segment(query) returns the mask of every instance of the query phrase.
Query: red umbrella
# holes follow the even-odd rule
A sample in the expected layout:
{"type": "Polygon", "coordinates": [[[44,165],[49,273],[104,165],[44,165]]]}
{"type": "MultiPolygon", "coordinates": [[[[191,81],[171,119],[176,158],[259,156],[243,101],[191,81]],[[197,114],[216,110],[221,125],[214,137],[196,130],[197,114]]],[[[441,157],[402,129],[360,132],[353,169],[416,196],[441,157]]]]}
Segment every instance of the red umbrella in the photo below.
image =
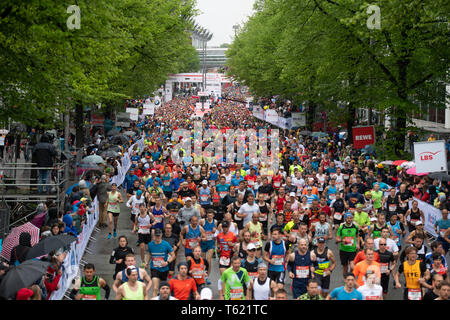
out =
{"type": "Polygon", "coordinates": [[[407,174],[419,176],[424,176],[430,174],[428,173],[416,173],[416,167],[415,167],[408,169],[406,172],[407,174]]]}
{"type": "Polygon", "coordinates": [[[399,166],[403,163],[408,161],[406,160],[397,160],[393,162],[393,165],[398,166],[399,166]]]}
{"type": "Polygon", "coordinates": [[[27,223],[12,229],[10,233],[6,238],[3,243],[2,251],[0,255],[9,261],[10,259],[12,249],[19,244],[19,237],[22,232],[28,232],[31,236],[31,245],[33,246],[39,242],[39,238],[40,230],[34,225],[30,222],[27,223]]]}

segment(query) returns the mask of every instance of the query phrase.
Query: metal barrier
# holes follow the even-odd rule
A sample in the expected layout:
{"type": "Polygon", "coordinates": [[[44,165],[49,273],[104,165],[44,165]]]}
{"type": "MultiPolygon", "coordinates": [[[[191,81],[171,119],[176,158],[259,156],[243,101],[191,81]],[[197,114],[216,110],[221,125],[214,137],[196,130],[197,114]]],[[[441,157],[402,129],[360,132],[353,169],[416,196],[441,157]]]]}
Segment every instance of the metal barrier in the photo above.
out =
{"type": "Polygon", "coordinates": [[[59,163],[52,167],[38,167],[31,163],[8,163],[0,164],[0,194],[2,194],[3,200],[9,207],[11,211],[10,218],[11,224],[16,224],[18,220],[26,219],[34,209],[32,204],[44,202],[50,199],[55,201],[59,210],[61,210],[64,204],[65,191],[69,180],[65,178],[65,174],[69,169],[69,160],[64,163],[59,163]],[[39,170],[48,170],[50,175],[47,179],[50,183],[39,182],[39,170]]]}

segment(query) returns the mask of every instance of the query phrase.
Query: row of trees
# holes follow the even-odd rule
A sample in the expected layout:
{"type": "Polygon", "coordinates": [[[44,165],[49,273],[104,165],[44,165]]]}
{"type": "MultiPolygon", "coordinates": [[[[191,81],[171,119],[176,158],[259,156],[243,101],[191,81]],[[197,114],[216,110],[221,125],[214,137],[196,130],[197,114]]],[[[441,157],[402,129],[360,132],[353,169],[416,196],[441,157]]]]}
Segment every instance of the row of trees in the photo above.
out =
{"type": "Polygon", "coordinates": [[[75,110],[77,133],[82,133],[83,106],[100,103],[107,108],[123,105],[124,100],[149,94],[162,84],[169,73],[188,72],[198,69],[199,62],[196,50],[192,47],[188,30],[192,29],[192,18],[196,15],[195,0],[123,0],[119,1],[79,0],[75,2],[48,0],[35,0],[23,1],[5,0],[0,2],[0,121],[14,120],[30,126],[53,129],[62,115],[75,110]],[[79,12],[67,8],[76,3],[79,12]]]}
{"type": "Polygon", "coordinates": [[[410,125],[410,114],[422,104],[429,104],[436,107],[445,107],[445,90],[435,90],[448,83],[449,55],[449,34],[448,14],[450,10],[450,2],[443,0],[381,0],[371,3],[361,0],[256,0],[255,12],[243,26],[227,52],[229,75],[249,87],[256,96],[270,97],[276,95],[292,100],[294,104],[304,103],[312,110],[327,110],[334,123],[346,123],[350,133],[355,121],[357,108],[368,108],[382,112],[391,118],[392,128],[386,132],[388,138],[384,143],[386,156],[404,158],[405,135],[410,125]]]}

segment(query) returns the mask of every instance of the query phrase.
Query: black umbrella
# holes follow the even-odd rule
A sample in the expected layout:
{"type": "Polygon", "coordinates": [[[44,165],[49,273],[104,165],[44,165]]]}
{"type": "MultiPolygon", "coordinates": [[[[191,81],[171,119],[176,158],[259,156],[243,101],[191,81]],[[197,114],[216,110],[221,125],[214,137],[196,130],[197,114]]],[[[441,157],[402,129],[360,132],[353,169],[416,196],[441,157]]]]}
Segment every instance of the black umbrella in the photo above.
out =
{"type": "Polygon", "coordinates": [[[42,261],[36,260],[27,260],[20,264],[21,265],[11,267],[1,282],[0,287],[0,296],[6,299],[14,298],[18,291],[23,288],[26,288],[35,283],[45,274],[48,266],[49,266],[49,262],[42,261]]]}
{"type": "Polygon", "coordinates": [[[450,175],[445,172],[434,172],[429,174],[429,177],[433,179],[437,179],[437,180],[446,182],[450,181],[450,175]]]}
{"type": "Polygon", "coordinates": [[[128,138],[123,135],[116,135],[118,136],[114,136],[111,140],[111,144],[121,145],[124,144],[128,144],[129,142],[129,138],[128,138]]]}
{"type": "Polygon", "coordinates": [[[76,240],[75,236],[67,235],[60,235],[48,237],[42,240],[30,249],[27,254],[26,259],[31,259],[45,255],[46,255],[55,250],[66,247],[76,240]]]}
{"type": "Polygon", "coordinates": [[[113,150],[107,150],[100,153],[100,155],[104,158],[114,158],[118,156],[119,154],[119,153],[113,150]]]}

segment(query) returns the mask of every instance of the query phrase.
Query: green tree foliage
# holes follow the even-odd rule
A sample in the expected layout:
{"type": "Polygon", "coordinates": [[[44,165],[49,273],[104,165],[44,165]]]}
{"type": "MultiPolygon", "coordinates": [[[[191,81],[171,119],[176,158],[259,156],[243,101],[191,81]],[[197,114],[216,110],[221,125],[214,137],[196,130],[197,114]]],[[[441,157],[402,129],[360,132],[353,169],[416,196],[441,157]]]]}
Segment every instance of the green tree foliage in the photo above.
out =
{"type": "Polygon", "coordinates": [[[75,2],[80,8],[80,28],[69,30],[67,22],[72,13],[67,13],[67,8],[74,3],[67,1],[41,0],[18,1],[6,0],[0,3],[0,119],[4,121],[9,118],[29,125],[52,126],[57,114],[71,109],[76,105],[84,105],[101,102],[107,105],[119,104],[123,99],[151,93],[163,83],[168,73],[188,70],[196,67],[196,54],[191,45],[188,31],[191,27],[189,20],[195,15],[194,0],[125,0],[121,1],[79,0],[75,2]]]}
{"type": "Polygon", "coordinates": [[[448,83],[449,41],[448,17],[450,2],[442,0],[381,0],[371,3],[359,0],[259,0],[255,6],[256,12],[242,28],[227,52],[229,75],[249,86],[251,91],[260,96],[278,95],[297,101],[307,102],[329,112],[331,119],[344,122],[350,127],[355,123],[355,108],[372,108],[390,116],[393,126],[386,142],[390,144],[390,157],[403,157],[406,130],[410,124],[410,114],[421,104],[430,104],[441,107],[445,106],[445,96],[435,86],[448,83]],[[380,28],[369,28],[375,12],[367,12],[370,5],[377,5],[380,9],[380,28]]]}

